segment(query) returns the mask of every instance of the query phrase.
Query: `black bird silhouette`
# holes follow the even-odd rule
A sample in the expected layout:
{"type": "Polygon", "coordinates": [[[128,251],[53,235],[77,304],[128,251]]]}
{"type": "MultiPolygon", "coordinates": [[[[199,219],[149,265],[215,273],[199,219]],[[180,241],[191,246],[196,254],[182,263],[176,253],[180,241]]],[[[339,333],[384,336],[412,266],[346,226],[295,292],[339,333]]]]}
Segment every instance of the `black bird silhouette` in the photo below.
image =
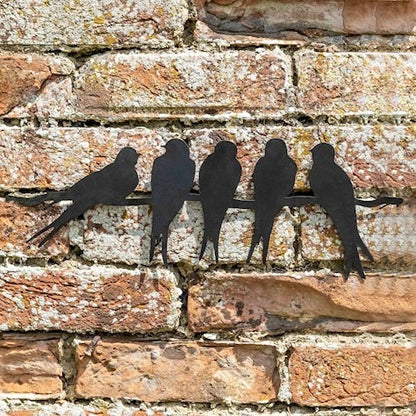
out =
{"type": "Polygon", "coordinates": [[[152,190],[152,200],[151,202],[153,211],[151,241],[150,252],[150,261],[153,260],[155,248],[161,241],[162,245],[162,256],[164,264],[167,265],[167,253],[168,231],[171,222],[180,210],[188,196],[193,184],[195,173],[195,162],[189,158],[189,149],[184,141],[177,139],[171,139],[165,146],[166,152],[154,161],[152,172],[151,184],[152,190]]]}
{"type": "Polygon", "coordinates": [[[320,204],[327,211],[333,222],[341,239],[344,251],[344,275],[347,279],[353,266],[361,277],[365,280],[365,274],[359,256],[357,248],[360,247],[363,253],[370,261],[374,260],[372,255],[360,237],[357,225],[356,208],[355,210],[356,201],[354,195],[352,184],[348,176],[339,165],[334,162],[335,153],[334,149],[330,144],[322,143],[316,146],[312,149],[313,165],[310,174],[310,181],[311,187],[316,198],[316,203],[320,204]]]}
{"type": "Polygon", "coordinates": [[[237,149],[235,144],[229,141],[222,141],[217,144],[213,153],[206,158],[201,167],[199,175],[199,180],[200,194],[204,218],[204,232],[201,250],[199,259],[202,259],[208,241],[213,241],[215,257],[217,264],[219,259],[218,248],[219,236],[222,223],[224,219],[227,209],[231,207],[234,194],[240,180],[242,170],[240,163],[236,160],[237,149]]]}
{"type": "Polygon", "coordinates": [[[285,142],[280,139],[272,139],[267,142],[265,149],[265,154],[257,163],[254,171],[253,178],[255,194],[255,228],[247,260],[249,264],[255,248],[262,239],[263,244],[262,259],[264,265],[266,262],[271,232],[275,218],[285,204],[284,198],[290,194],[293,188],[297,171],[297,167],[294,161],[288,156],[285,142]]]}
{"type": "MultiPolygon", "coordinates": [[[[138,183],[138,177],[135,167],[139,155],[132,147],[124,147],[118,154],[114,162],[105,167],[100,171],[92,173],[79,181],[66,191],[47,194],[44,196],[36,197],[36,204],[44,197],[44,200],[52,200],[56,202],[64,200],[72,200],[73,204],[68,207],[57,219],[50,224],[33,235],[28,241],[29,242],[33,240],[50,229],[53,229],[40,242],[37,246],[41,247],[66,224],[71,220],[79,217],[89,209],[98,204],[122,204],[125,197],[134,191],[138,183]]],[[[22,198],[14,198],[19,203],[22,198]]]]}

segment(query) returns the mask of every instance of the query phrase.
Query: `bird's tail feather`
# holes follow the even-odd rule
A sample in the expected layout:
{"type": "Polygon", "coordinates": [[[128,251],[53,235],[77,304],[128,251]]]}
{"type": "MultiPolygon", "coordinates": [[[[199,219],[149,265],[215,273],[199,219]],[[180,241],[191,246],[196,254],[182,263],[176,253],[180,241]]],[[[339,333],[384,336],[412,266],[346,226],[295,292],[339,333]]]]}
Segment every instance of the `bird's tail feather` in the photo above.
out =
{"type": "Polygon", "coordinates": [[[257,245],[259,244],[261,237],[257,230],[256,229],[253,235],[250,248],[246,261],[247,264],[250,263],[252,256],[257,245]]]}
{"type": "Polygon", "coordinates": [[[39,231],[31,237],[28,241],[29,242],[33,240],[48,230],[52,228],[52,231],[43,238],[38,245],[39,248],[44,245],[48,241],[65,225],[70,221],[78,217],[91,207],[91,204],[74,204],[70,206],[55,220],[50,224],[39,231]]]}
{"type": "Polygon", "coordinates": [[[205,232],[204,233],[204,234],[202,242],[201,249],[199,257],[199,261],[200,260],[202,259],[205,252],[208,240],[208,238],[205,232]]]}
{"type": "Polygon", "coordinates": [[[162,243],[162,258],[165,265],[167,265],[167,253],[168,233],[168,229],[163,229],[163,231],[162,232],[160,228],[156,231],[152,230],[150,250],[149,253],[149,261],[152,262],[154,257],[156,247],[161,243],[162,243]]]}
{"type": "Polygon", "coordinates": [[[356,244],[354,247],[344,253],[344,275],[345,279],[349,279],[348,278],[353,266],[361,278],[364,279],[366,278],[361,262],[359,256],[359,255],[356,244]]]}
{"type": "Polygon", "coordinates": [[[363,253],[368,259],[369,261],[373,262],[374,260],[374,258],[368,248],[363,241],[359,235],[358,233],[357,243],[358,245],[361,249],[363,253]]]}

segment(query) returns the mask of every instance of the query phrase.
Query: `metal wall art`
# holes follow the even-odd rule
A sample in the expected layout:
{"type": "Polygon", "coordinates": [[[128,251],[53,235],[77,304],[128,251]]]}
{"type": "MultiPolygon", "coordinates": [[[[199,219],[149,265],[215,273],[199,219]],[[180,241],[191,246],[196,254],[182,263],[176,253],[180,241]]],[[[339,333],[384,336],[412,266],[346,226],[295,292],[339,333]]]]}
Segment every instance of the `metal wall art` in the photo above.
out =
{"type": "Polygon", "coordinates": [[[241,200],[233,198],[241,176],[241,166],[236,157],[237,149],[234,143],[224,140],[217,144],[213,153],[206,158],[201,167],[199,175],[200,194],[191,192],[195,174],[195,163],[190,158],[188,145],[180,139],[172,139],[165,146],[165,153],[154,161],[151,180],[152,195],[146,198],[127,198],[139,184],[135,166],[140,155],[131,146],[121,149],[114,162],[82,179],[66,191],[52,192],[29,198],[8,195],[7,199],[28,206],[34,206],[48,201],[57,202],[69,199],[73,202],[56,220],[33,235],[28,241],[33,240],[48,232],[38,243],[39,247],[45,244],[62,227],[70,221],[81,216],[89,209],[98,204],[125,206],[150,204],[153,211],[150,254],[149,259],[153,260],[156,246],[161,242],[163,263],[167,266],[168,234],[170,224],[186,201],[201,201],[204,219],[204,231],[200,254],[201,260],[209,241],[213,244],[215,259],[219,260],[218,244],[221,227],[228,208],[251,209],[255,211],[254,231],[247,259],[249,263],[257,245],[262,242],[262,262],[266,263],[270,237],[275,218],[284,206],[297,207],[309,204],[319,204],[327,211],[333,222],[341,239],[344,251],[344,275],[347,279],[353,267],[364,280],[365,275],[358,253],[358,247],[369,260],[373,262],[373,257],[359,235],[355,205],[370,207],[401,204],[403,199],[387,196],[368,201],[355,198],[351,181],[345,172],[334,162],[335,152],[331,145],[324,143],[319,144],[312,149],[313,164],[310,174],[310,183],[314,195],[292,195],[297,169],[295,162],[288,156],[285,141],[273,138],[267,142],[264,155],[256,164],[253,175],[255,201],[241,200]]]}

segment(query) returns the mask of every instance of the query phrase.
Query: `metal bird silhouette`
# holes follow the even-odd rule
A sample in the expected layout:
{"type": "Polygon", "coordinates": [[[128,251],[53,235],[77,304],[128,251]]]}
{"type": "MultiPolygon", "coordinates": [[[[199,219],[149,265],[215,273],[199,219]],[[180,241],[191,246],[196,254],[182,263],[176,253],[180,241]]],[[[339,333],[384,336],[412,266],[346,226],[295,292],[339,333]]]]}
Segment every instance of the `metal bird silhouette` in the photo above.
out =
{"type": "Polygon", "coordinates": [[[200,256],[201,260],[209,240],[213,243],[216,262],[219,260],[218,245],[221,226],[228,208],[232,207],[233,197],[236,189],[240,180],[242,169],[240,163],[236,160],[237,149],[235,144],[229,141],[222,141],[217,144],[213,153],[206,158],[201,167],[199,175],[200,198],[202,204],[204,219],[204,232],[200,256]]]}
{"type": "Polygon", "coordinates": [[[344,251],[344,275],[347,279],[353,266],[361,277],[365,280],[365,274],[358,253],[358,247],[360,247],[363,253],[370,261],[374,260],[369,250],[360,237],[357,225],[356,208],[355,210],[356,201],[354,195],[352,184],[348,176],[341,167],[336,164],[334,160],[335,154],[334,148],[329,144],[325,143],[320,143],[312,149],[313,165],[310,174],[310,182],[312,190],[316,198],[316,203],[320,204],[327,211],[333,222],[341,239],[344,251]]]}
{"type": "Polygon", "coordinates": [[[280,139],[272,139],[267,142],[265,149],[265,154],[256,164],[253,176],[255,195],[255,227],[247,260],[248,264],[250,261],[256,246],[262,241],[263,245],[262,256],[262,263],[266,263],[271,233],[275,218],[285,204],[285,198],[292,192],[297,171],[297,167],[294,161],[288,156],[285,142],[280,139]]]}
{"type": "Polygon", "coordinates": [[[73,204],[68,207],[56,220],[33,235],[28,241],[29,242],[35,239],[49,230],[52,229],[40,242],[37,246],[41,247],[66,224],[71,220],[77,218],[89,209],[98,204],[122,204],[125,197],[134,191],[138,183],[138,177],[135,167],[139,155],[132,147],[124,147],[118,154],[114,162],[105,167],[100,171],[92,173],[79,181],[66,191],[62,192],[53,192],[31,198],[32,202],[24,198],[15,197],[10,199],[23,204],[22,200],[27,200],[26,205],[34,205],[47,200],[52,200],[56,202],[64,200],[72,200],[73,204]]]}
{"type": "Polygon", "coordinates": [[[189,149],[184,141],[177,139],[171,139],[165,146],[166,152],[154,161],[152,172],[151,184],[152,190],[152,198],[151,203],[153,211],[151,239],[150,254],[150,261],[154,260],[153,259],[156,246],[161,242],[162,244],[162,256],[164,264],[167,265],[167,249],[169,225],[180,210],[188,196],[193,184],[195,173],[195,162],[189,158],[189,149]]]}

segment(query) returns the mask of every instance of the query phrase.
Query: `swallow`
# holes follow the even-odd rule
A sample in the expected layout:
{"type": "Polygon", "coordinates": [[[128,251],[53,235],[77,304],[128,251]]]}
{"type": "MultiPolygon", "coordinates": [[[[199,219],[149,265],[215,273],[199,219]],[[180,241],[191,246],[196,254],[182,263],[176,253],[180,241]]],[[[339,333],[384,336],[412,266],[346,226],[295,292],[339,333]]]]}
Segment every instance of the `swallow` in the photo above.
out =
{"type": "Polygon", "coordinates": [[[52,229],[38,244],[39,248],[54,236],[58,231],[61,228],[71,220],[80,217],[89,209],[98,204],[121,204],[126,197],[135,190],[138,184],[138,176],[135,167],[140,154],[130,147],[126,147],[121,149],[113,163],[108,165],[98,172],[94,172],[79,181],[66,191],[55,193],[54,202],[61,200],[72,200],[73,202],[57,219],[50,224],[33,235],[28,241],[29,242],[35,239],[49,230],[52,229]]]}
{"type": "Polygon", "coordinates": [[[167,249],[169,225],[182,207],[193,185],[195,173],[195,162],[189,158],[189,149],[184,141],[177,139],[173,139],[168,141],[165,147],[165,153],[154,161],[152,169],[151,183],[152,193],[151,203],[153,213],[150,252],[150,262],[153,260],[155,249],[160,242],[162,243],[162,256],[164,264],[167,265],[167,249]]]}
{"type": "Polygon", "coordinates": [[[213,153],[206,158],[201,167],[199,175],[199,180],[200,194],[203,211],[204,221],[204,232],[201,250],[199,258],[201,260],[205,251],[208,240],[213,243],[216,262],[218,263],[219,256],[218,251],[218,245],[221,226],[228,208],[231,207],[235,192],[241,177],[242,169],[240,163],[236,160],[237,149],[235,144],[229,141],[222,141],[217,144],[213,153]]]}
{"type": "Polygon", "coordinates": [[[356,269],[360,277],[365,279],[365,274],[358,253],[359,246],[363,253],[370,261],[375,261],[369,250],[360,237],[357,225],[356,202],[351,181],[348,176],[340,166],[334,162],[335,153],[334,149],[330,144],[322,143],[314,147],[311,151],[312,152],[313,164],[310,174],[310,182],[312,190],[316,198],[316,203],[321,205],[326,210],[333,222],[340,237],[343,246],[344,254],[344,276],[347,280],[353,266],[356,269]]]}
{"type": "Polygon", "coordinates": [[[265,154],[257,163],[254,170],[253,177],[255,200],[255,226],[247,261],[249,263],[256,246],[262,241],[263,245],[262,256],[262,263],[266,264],[270,238],[275,218],[279,213],[285,204],[284,200],[292,191],[294,186],[297,167],[293,159],[288,156],[285,142],[280,139],[272,139],[267,142],[265,149],[265,154]]]}

